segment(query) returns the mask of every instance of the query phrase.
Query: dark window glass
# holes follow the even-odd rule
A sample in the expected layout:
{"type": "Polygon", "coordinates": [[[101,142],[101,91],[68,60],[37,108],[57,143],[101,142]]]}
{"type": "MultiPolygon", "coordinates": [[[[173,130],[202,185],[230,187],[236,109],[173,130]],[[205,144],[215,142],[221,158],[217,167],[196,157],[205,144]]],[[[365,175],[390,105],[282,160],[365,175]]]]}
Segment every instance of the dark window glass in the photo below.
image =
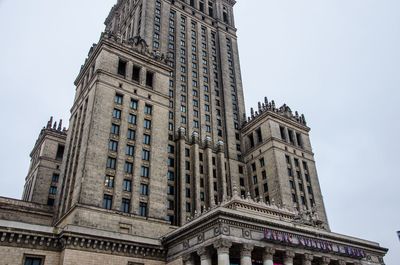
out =
{"type": "Polygon", "coordinates": [[[103,200],[103,208],[106,209],[111,210],[112,206],[112,202],[113,198],[111,195],[104,195],[103,200]]]}
{"type": "Polygon", "coordinates": [[[141,168],[141,177],[145,177],[148,178],[149,176],[149,167],[143,166],[141,168]]]}
{"type": "Polygon", "coordinates": [[[132,190],[132,181],[130,180],[125,179],[123,182],[123,190],[127,192],[131,192],[132,190]]]}
{"type": "Polygon", "coordinates": [[[147,129],[151,129],[151,120],[149,120],[145,119],[144,122],[144,128],[147,129]]]}
{"type": "Polygon", "coordinates": [[[141,202],[140,203],[140,210],[139,208],[140,212],[140,216],[146,217],[147,215],[147,203],[141,202]]]}
{"type": "Polygon", "coordinates": [[[135,130],[129,129],[128,130],[127,136],[128,140],[135,140],[136,133],[135,130]]]}
{"type": "Polygon", "coordinates": [[[55,200],[52,198],[48,198],[47,205],[50,206],[54,206],[54,204],[55,200]]]}
{"type": "Polygon", "coordinates": [[[111,134],[118,135],[119,135],[120,131],[120,126],[115,124],[112,124],[111,129],[111,134]]]}
{"type": "Polygon", "coordinates": [[[52,182],[57,183],[59,181],[59,177],[60,175],[56,173],[54,173],[52,177],[52,182]]]}
{"type": "Polygon", "coordinates": [[[114,186],[114,177],[112,176],[106,176],[105,179],[105,186],[109,188],[113,188],[114,186]]]}
{"type": "Polygon", "coordinates": [[[56,160],[62,160],[64,152],[65,146],[63,145],[58,145],[56,156],[56,160]]]}
{"type": "Polygon", "coordinates": [[[147,145],[150,145],[151,141],[151,136],[146,134],[144,134],[143,143],[147,145]]]}
{"type": "Polygon", "coordinates": [[[150,195],[149,194],[149,188],[147,184],[141,184],[140,189],[140,194],[146,196],[150,195]]]}
{"type": "Polygon", "coordinates": [[[125,213],[129,213],[130,211],[130,200],[128,199],[123,198],[122,200],[121,207],[121,211],[125,213]]]}
{"type": "Polygon", "coordinates": [[[146,75],[146,86],[150,87],[154,87],[153,86],[154,73],[150,72],[147,72],[146,75]]]}
{"type": "Polygon", "coordinates": [[[114,158],[108,157],[107,162],[107,168],[112,169],[114,169],[115,171],[116,167],[116,159],[114,158]]]}
{"type": "Polygon", "coordinates": [[[110,140],[109,143],[109,150],[115,152],[117,152],[118,148],[118,142],[116,141],[110,140]]]}
{"type": "Polygon", "coordinates": [[[146,104],[144,109],[144,113],[147,115],[152,115],[152,106],[146,104]]]}
{"type": "Polygon", "coordinates": [[[26,257],[24,263],[24,265],[42,265],[43,260],[41,259],[43,258],[31,257],[26,257]]]}
{"type": "Polygon", "coordinates": [[[133,164],[129,162],[125,162],[125,166],[124,167],[125,173],[130,174],[134,173],[133,172],[133,164]]]}
{"type": "Polygon", "coordinates": [[[130,108],[134,110],[137,110],[138,106],[138,101],[134,99],[131,99],[130,108]]]}
{"type": "Polygon", "coordinates": [[[134,146],[131,145],[127,145],[126,150],[126,155],[130,156],[134,156],[134,146]]]}
{"type": "Polygon", "coordinates": [[[57,191],[57,187],[55,186],[51,186],[49,190],[49,194],[54,195],[56,195],[57,191]]]}
{"type": "Polygon", "coordinates": [[[120,105],[122,105],[123,101],[123,96],[119,94],[116,94],[114,99],[114,103],[120,105]]]}
{"type": "Polygon", "coordinates": [[[113,118],[117,119],[121,119],[121,111],[117,109],[114,109],[113,112],[113,118]]]}
{"type": "Polygon", "coordinates": [[[136,125],[137,119],[136,115],[132,114],[129,114],[128,118],[128,122],[133,125],[136,125]]]}
{"type": "Polygon", "coordinates": [[[132,77],[133,80],[139,82],[140,80],[140,72],[141,68],[137,66],[133,66],[132,77]]]}
{"type": "Polygon", "coordinates": [[[118,74],[124,76],[124,78],[126,74],[126,70],[127,62],[120,59],[118,65],[118,74]]]}

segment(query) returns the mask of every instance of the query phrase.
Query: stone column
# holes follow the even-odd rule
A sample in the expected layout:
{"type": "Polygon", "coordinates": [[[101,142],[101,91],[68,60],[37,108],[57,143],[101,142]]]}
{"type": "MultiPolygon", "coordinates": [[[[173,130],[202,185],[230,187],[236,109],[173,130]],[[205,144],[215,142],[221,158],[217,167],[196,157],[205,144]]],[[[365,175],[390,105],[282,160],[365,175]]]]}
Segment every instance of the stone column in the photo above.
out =
{"type": "Polygon", "coordinates": [[[284,254],[284,265],[293,265],[293,258],[295,257],[295,253],[292,251],[286,251],[284,254]]]}
{"type": "Polygon", "coordinates": [[[274,249],[270,247],[266,247],[264,250],[263,257],[263,265],[271,265],[275,264],[273,262],[273,256],[275,253],[275,249],[274,249]]]}
{"type": "Polygon", "coordinates": [[[183,265],[195,265],[194,261],[191,255],[192,254],[186,254],[188,255],[184,255],[183,258],[183,265]]]}
{"type": "Polygon", "coordinates": [[[230,263],[229,250],[232,245],[232,244],[230,241],[226,240],[220,240],[214,243],[214,248],[217,249],[218,261],[218,265],[230,265],[230,263]]]}
{"type": "Polygon", "coordinates": [[[243,244],[240,251],[240,265],[252,265],[252,258],[251,254],[254,248],[254,246],[249,244],[243,244]]]}
{"type": "Polygon", "coordinates": [[[205,247],[198,249],[197,254],[199,255],[201,263],[201,265],[212,265],[212,261],[210,253],[205,247]]]}
{"type": "Polygon", "coordinates": [[[180,218],[179,222],[181,226],[185,224],[186,222],[187,217],[186,212],[186,189],[185,158],[186,136],[186,132],[185,128],[181,127],[180,129],[179,127],[179,143],[178,168],[179,182],[179,186],[176,192],[178,192],[179,204],[179,218],[180,218]]]}
{"type": "Polygon", "coordinates": [[[314,255],[309,254],[305,253],[307,254],[304,254],[303,261],[303,265],[312,265],[312,261],[314,257],[312,256],[314,255]]]}
{"type": "Polygon", "coordinates": [[[330,259],[329,257],[322,257],[321,265],[329,265],[331,260],[330,259]]]}
{"type": "Polygon", "coordinates": [[[192,149],[193,150],[192,155],[193,174],[194,184],[194,196],[195,208],[196,212],[200,214],[201,212],[201,207],[200,188],[201,184],[200,179],[200,171],[199,150],[199,136],[197,132],[193,132],[192,137],[193,146],[192,149]]]}
{"type": "Polygon", "coordinates": [[[224,143],[221,141],[219,141],[218,144],[217,148],[218,148],[218,163],[219,174],[222,191],[222,196],[221,200],[224,201],[228,200],[227,199],[227,184],[226,177],[225,160],[224,143]]]}
{"type": "Polygon", "coordinates": [[[207,137],[205,140],[206,149],[205,151],[205,155],[207,163],[207,167],[208,195],[208,199],[209,207],[213,207],[215,206],[214,193],[214,184],[213,173],[212,154],[212,142],[211,138],[207,137]]]}

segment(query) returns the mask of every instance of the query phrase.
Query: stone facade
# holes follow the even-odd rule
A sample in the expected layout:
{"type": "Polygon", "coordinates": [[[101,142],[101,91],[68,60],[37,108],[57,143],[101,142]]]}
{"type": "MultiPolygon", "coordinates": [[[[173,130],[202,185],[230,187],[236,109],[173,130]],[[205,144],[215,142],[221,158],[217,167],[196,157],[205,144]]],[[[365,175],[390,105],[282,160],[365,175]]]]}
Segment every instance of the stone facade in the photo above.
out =
{"type": "Polygon", "coordinates": [[[22,201],[0,198],[0,254],[6,255],[5,265],[83,264],[218,265],[239,264],[330,265],[383,264],[383,257],[387,251],[376,243],[332,233],[328,223],[305,118],[285,105],[279,108],[267,99],[246,119],[233,8],[234,0],[197,0],[179,1],[157,0],[118,0],[105,22],[106,28],[98,43],[92,46],[75,82],[76,93],[71,112],[68,132],[50,121],[42,131],[32,153],[32,164],[27,178],[22,201]],[[54,173],[59,174],[56,184],[54,173]],[[62,153],[59,146],[66,146],[62,153]]]}

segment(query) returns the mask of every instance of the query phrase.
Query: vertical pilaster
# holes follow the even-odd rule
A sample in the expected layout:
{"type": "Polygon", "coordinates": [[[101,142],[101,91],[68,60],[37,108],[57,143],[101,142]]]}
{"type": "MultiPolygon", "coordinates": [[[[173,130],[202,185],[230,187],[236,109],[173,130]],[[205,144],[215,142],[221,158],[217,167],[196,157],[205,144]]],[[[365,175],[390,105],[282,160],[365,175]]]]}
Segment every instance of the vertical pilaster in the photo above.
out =
{"type": "Polygon", "coordinates": [[[188,255],[184,255],[183,258],[183,265],[195,265],[195,263],[191,255],[192,254],[186,254],[188,255]]]}
{"type": "Polygon", "coordinates": [[[226,240],[220,240],[214,243],[214,248],[217,249],[218,261],[218,265],[230,265],[230,263],[229,250],[232,245],[232,244],[230,241],[226,240]]]}
{"type": "Polygon", "coordinates": [[[219,141],[217,146],[218,150],[218,155],[217,153],[218,161],[218,165],[219,177],[221,185],[222,191],[222,196],[221,201],[226,201],[227,197],[227,184],[226,177],[225,160],[224,143],[221,141],[219,141]]]}
{"type": "Polygon", "coordinates": [[[199,136],[197,132],[193,132],[192,137],[193,146],[192,149],[192,159],[193,169],[194,189],[194,197],[195,209],[197,213],[201,213],[201,208],[200,187],[200,171],[199,150],[199,136]]]}
{"type": "Polygon", "coordinates": [[[263,257],[263,265],[271,265],[275,264],[273,262],[273,257],[275,253],[275,249],[274,249],[270,247],[266,247],[264,250],[263,257]]]}
{"type": "Polygon", "coordinates": [[[186,133],[185,128],[181,127],[179,130],[179,154],[178,158],[179,160],[178,164],[179,170],[179,192],[178,196],[179,200],[179,205],[180,205],[179,209],[180,225],[184,225],[186,222],[186,186],[185,165],[185,153],[186,139],[185,135],[186,133]]]}
{"type": "Polygon", "coordinates": [[[206,147],[205,153],[205,157],[207,162],[207,172],[208,190],[207,195],[208,193],[208,199],[209,207],[213,207],[215,206],[214,193],[214,183],[213,174],[212,155],[212,145],[211,138],[207,137],[205,141],[206,147]]]}
{"type": "Polygon", "coordinates": [[[254,248],[254,246],[249,244],[243,244],[240,251],[240,265],[252,265],[252,258],[251,254],[254,248]]]}

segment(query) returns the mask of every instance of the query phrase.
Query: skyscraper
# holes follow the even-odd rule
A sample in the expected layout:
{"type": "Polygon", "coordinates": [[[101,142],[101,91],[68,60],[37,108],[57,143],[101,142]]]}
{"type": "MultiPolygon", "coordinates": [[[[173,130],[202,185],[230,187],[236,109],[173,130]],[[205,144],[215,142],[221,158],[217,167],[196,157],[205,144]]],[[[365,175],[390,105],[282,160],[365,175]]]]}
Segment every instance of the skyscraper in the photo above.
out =
{"type": "MultiPolygon", "coordinates": [[[[33,249],[24,254],[24,264],[42,264],[49,259],[54,260],[51,264],[75,264],[79,263],[114,264],[230,264],[272,263],[297,264],[359,264],[364,261],[382,265],[386,250],[374,243],[330,232],[317,174],[306,118],[285,105],[280,107],[266,98],[246,117],[233,10],[235,1],[227,0],[202,1],[118,0],[105,21],[106,28],[98,43],[91,48],[76,80],[76,93],[72,108],[61,166],[55,206],[51,208],[35,204],[32,196],[23,195],[26,202],[4,200],[0,209],[0,218],[12,222],[0,221],[0,226],[5,228],[2,242],[16,243],[27,242],[22,248],[33,249]]],[[[41,178],[40,173],[26,180],[30,195],[43,194],[43,185],[36,181],[41,178]]],[[[6,244],[0,251],[8,251],[14,247],[6,244]]]]}

